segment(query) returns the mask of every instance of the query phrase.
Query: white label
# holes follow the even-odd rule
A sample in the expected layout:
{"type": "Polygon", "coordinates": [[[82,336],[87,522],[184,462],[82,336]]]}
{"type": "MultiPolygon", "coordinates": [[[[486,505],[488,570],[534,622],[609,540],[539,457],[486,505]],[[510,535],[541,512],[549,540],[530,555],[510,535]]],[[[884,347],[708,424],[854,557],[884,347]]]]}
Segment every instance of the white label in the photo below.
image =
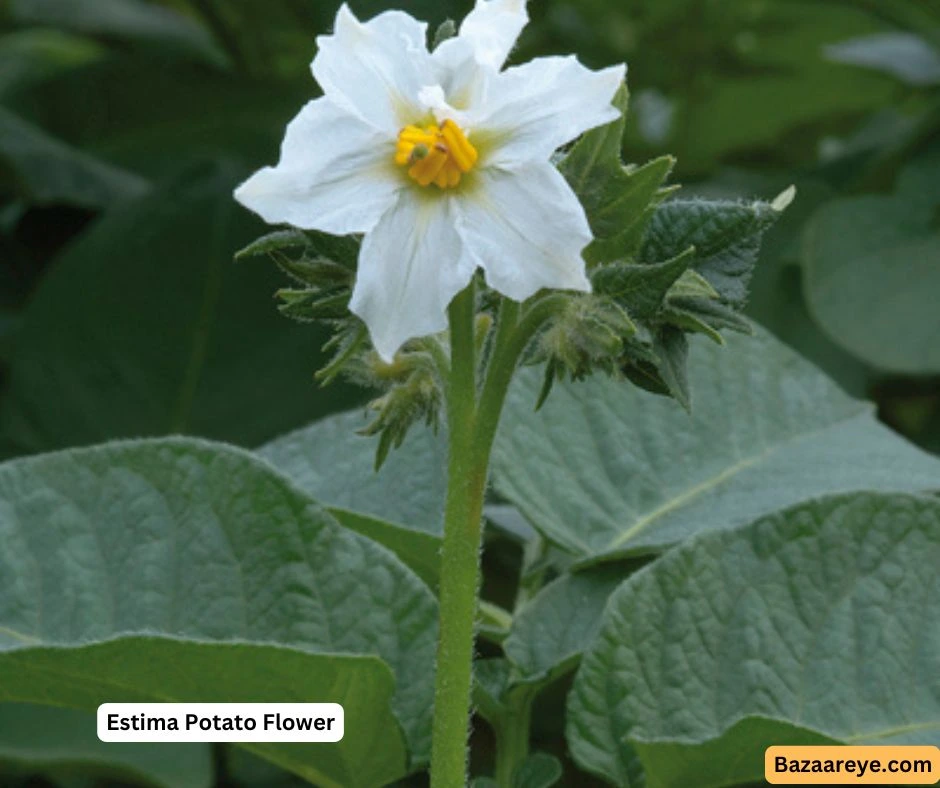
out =
{"type": "Polygon", "coordinates": [[[97,732],[100,740],[106,742],[337,742],[344,737],[344,708],[337,703],[104,703],[97,710],[97,732]]]}

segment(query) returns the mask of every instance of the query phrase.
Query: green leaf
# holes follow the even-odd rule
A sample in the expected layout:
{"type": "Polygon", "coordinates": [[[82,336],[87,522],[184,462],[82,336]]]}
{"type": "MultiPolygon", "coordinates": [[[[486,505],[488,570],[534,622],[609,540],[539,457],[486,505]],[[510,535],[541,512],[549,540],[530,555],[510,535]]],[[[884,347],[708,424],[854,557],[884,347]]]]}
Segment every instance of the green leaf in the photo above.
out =
{"type": "Polygon", "coordinates": [[[621,159],[622,143],[630,94],[624,82],[610,103],[621,113],[614,121],[590,130],[581,136],[559,164],[559,168],[579,197],[590,198],[593,194],[593,200],[585,204],[586,211],[590,204],[596,208],[603,204],[598,195],[611,180],[616,180],[623,167],[621,159]]]}
{"type": "Polygon", "coordinates": [[[42,29],[28,29],[9,32],[0,37],[0,98],[6,99],[9,95],[26,89],[68,71],[98,60],[104,55],[104,47],[84,37],[72,35],[58,30],[42,29]]]}
{"type": "Polygon", "coordinates": [[[436,605],[429,590],[386,550],[349,531],[263,461],[233,447],[182,438],[121,443],[19,460],[0,466],[0,612],[0,674],[18,677],[0,687],[0,699],[47,702],[89,709],[106,700],[254,701],[327,700],[343,703],[352,735],[335,746],[264,747],[262,754],[320,784],[377,785],[394,779],[405,767],[395,717],[404,731],[413,766],[425,761],[429,753],[436,605]]]}
{"type": "Polygon", "coordinates": [[[309,373],[312,353],[325,339],[321,331],[282,319],[269,298],[282,278],[267,265],[233,265],[232,253],[257,233],[260,225],[236,204],[230,194],[241,173],[216,164],[190,168],[143,198],[109,214],[65,251],[39,286],[23,315],[0,419],[16,450],[33,452],[127,436],[160,435],[184,431],[252,446],[338,407],[347,407],[362,395],[350,387],[337,386],[319,393],[309,373]]]}
{"type": "Polygon", "coordinates": [[[670,394],[686,411],[691,412],[691,394],[688,378],[687,368],[689,349],[689,342],[685,334],[680,330],[671,326],[664,326],[654,337],[653,349],[659,360],[658,371],[670,394]]]}
{"type": "Polygon", "coordinates": [[[300,281],[307,284],[319,284],[322,280],[318,277],[311,281],[303,275],[309,272],[314,265],[330,263],[337,268],[337,273],[355,271],[358,263],[360,244],[358,240],[351,236],[336,236],[323,233],[290,229],[284,229],[268,233],[252,242],[234,255],[236,260],[265,255],[272,256],[279,265],[285,265],[285,270],[300,281]],[[300,259],[293,259],[286,253],[290,251],[300,252],[300,259]]]}
{"type": "MultiPolygon", "coordinates": [[[[673,364],[678,365],[674,371],[669,373],[683,381],[684,390],[681,396],[672,392],[676,384],[667,384],[671,393],[687,410],[691,409],[691,392],[684,381],[687,375],[685,361],[687,354],[687,341],[686,334],[703,334],[719,345],[724,344],[724,339],[721,333],[710,325],[707,319],[692,310],[677,308],[671,304],[662,313],[663,320],[668,322],[663,333],[677,333],[685,343],[686,347],[676,338],[672,341],[673,349],[681,352],[667,354],[663,347],[663,340],[658,341],[660,346],[656,348],[663,360],[660,366],[664,369],[673,364]]],[[[660,373],[666,378],[664,370],[660,368],[660,373]]]]}
{"type": "Polygon", "coordinates": [[[795,743],[934,744],[940,731],[940,695],[935,691],[940,673],[940,619],[932,613],[940,603],[935,569],[940,563],[940,502],[936,498],[862,493],[814,500],[774,514],[738,530],[704,534],[678,547],[625,582],[611,597],[599,634],[584,658],[569,701],[568,742],[578,763],[618,785],[646,785],[650,788],[728,785],[729,771],[736,781],[761,779],[764,746],[783,740],[795,743]],[[640,761],[646,770],[646,782],[635,780],[640,761]]]}
{"type": "MultiPolygon", "coordinates": [[[[873,384],[872,370],[831,340],[810,315],[803,292],[803,273],[800,266],[800,243],[805,224],[820,206],[838,194],[833,187],[815,177],[804,177],[797,180],[798,198],[785,212],[780,221],[763,239],[759,264],[755,269],[747,311],[772,333],[811,362],[823,369],[844,389],[855,396],[865,397],[873,384]]],[[[762,178],[756,185],[748,186],[749,190],[769,193],[781,186],[782,180],[767,182],[762,178]]]]}
{"type": "Polygon", "coordinates": [[[319,291],[312,289],[299,290],[286,288],[280,288],[276,294],[281,303],[277,306],[280,313],[288,317],[304,322],[313,322],[323,320],[338,320],[348,314],[349,292],[326,295],[319,291]]]}
{"type": "Polygon", "coordinates": [[[934,153],[912,162],[901,174],[894,194],[887,196],[868,195],[834,200],[822,207],[809,222],[804,235],[804,290],[811,313],[827,333],[844,348],[870,364],[890,372],[916,374],[940,373],[940,345],[936,337],[937,294],[940,290],[940,239],[936,227],[936,213],[940,205],[940,154],[934,153]]]}
{"type": "Polygon", "coordinates": [[[445,437],[427,429],[412,430],[401,447],[390,454],[378,472],[374,471],[375,439],[357,433],[368,423],[364,412],[356,411],[332,416],[277,439],[261,448],[259,453],[309,494],[325,504],[343,524],[385,545],[433,588],[437,587],[447,479],[447,449],[445,437]]]}
{"type": "Polygon", "coordinates": [[[763,774],[763,753],[769,746],[834,746],[841,742],[801,726],[756,716],[751,716],[731,726],[720,738],[699,743],[677,741],[661,742],[630,741],[629,745],[647,774],[645,784],[648,788],[683,787],[691,782],[703,788],[716,788],[746,784],[760,784],[760,778],[763,774]],[[729,750],[729,742],[733,745],[734,751],[729,750]]]}
{"type": "Polygon", "coordinates": [[[835,62],[869,68],[886,73],[910,85],[919,86],[928,86],[940,84],[940,54],[922,38],[914,33],[897,31],[873,34],[851,39],[827,46],[824,50],[826,57],[835,62]]]}
{"type": "Polygon", "coordinates": [[[239,261],[254,257],[268,255],[289,250],[305,250],[309,244],[308,236],[301,230],[290,228],[270,232],[254,240],[235,254],[234,259],[239,261]]]}
{"type": "Polygon", "coordinates": [[[337,507],[329,507],[328,511],[345,527],[383,545],[391,551],[436,593],[440,577],[440,552],[443,540],[439,534],[431,533],[392,523],[384,519],[337,507]]]}
{"type": "Polygon", "coordinates": [[[268,761],[258,757],[244,749],[227,744],[224,751],[225,755],[225,773],[236,788],[306,788],[307,783],[297,776],[283,769],[268,761]]]}
{"type": "MultiPolygon", "coordinates": [[[[711,300],[721,297],[708,281],[694,270],[690,269],[683,272],[679,279],[668,289],[668,297],[670,302],[680,299],[691,299],[702,298],[711,300]]],[[[690,252],[694,255],[694,247],[690,247],[690,252]]]]}
{"type": "Polygon", "coordinates": [[[96,735],[96,716],[90,712],[26,704],[0,703],[0,763],[36,773],[51,774],[79,769],[101,777],[110,776],[124,781],[168,788],[208,788],[214,783],[210,746],[205,744],[162,744],[129,743],[116,746],[101,742],[96,735]]]}
{"type": "MultiPolygon", "coordinates": [[[[314,33],[332,30],[339,3],[317,2],[297,2],[278,0],[271,2],[226,2],[220,5],[206,0],[185,0],[188,6],[211,12],[206,17],[217,16],[216,27],[236,41],[243,60],[267,78],[265,82],[269,90],[276,82],[278,91],[287,80],[299,78],[309,86],[309,66],[312,53],[311,44],[314,33]]],[[[467,6],[457,0],[405,0],[398,6],[415,18],[429,23],[430,30],[448,17],[460,19],[467,13],[467,6]]],[[[351,5],[360,19],[367,20],[390,8],[387,0],[357,0],[351,5]]]]}
{"type": "Polygon", "coordinates": [[[118,635],[90,643],[60,644],[50,647],[31,645],[7,648],[0,629],[0,664],[5,675],[17,677],[17,681],[0,687],[0,700],[38,700],[92,710],[103,702],[304,702],[325,699],[343,705],[346,725],[359,732],[335,744],[248,744],[240,745],[323,788],[378,787],[405,774],[405,751],[395,716],[388,709],[395,681],[387,665],[376,657],[316,653],[308,647],[289,647],[263,642],[209,641],[191,636],[118,635]]]}
{"type": "Polygon", "coordinates": [[[617,263],[596,269],[591,278],[595,292],[610,296],[626,307],[631,317],[642,320],[652,319],[661,308],[667,293],[688,270],[694,259],[694,249],[688,249],[672,259],[659,263],[645,264],[617,263]]]}
{"type": "Polygon", "coordinates": [[[687,316],[699,322],[705,326],[704,333],[720,343],[724,342],[724,337],[716,332],[720,329],[727,329],[741,333],[753,334],[753,327],[750,321],[732,308],[715,300],[700,298],[670,297],[669,303],[671,312],[687,316]]]}
{"type": "Polygon", "coordinates": [[[690,352],[689,376],[697,407],[689,417],[668,400],[651,397],[618,381],[596,377],[582,383],[560,385],[540,413],[531,412],[540,381],[537,372],[524,371],[511,389],[493,460],[494,484],[546,537],[586,562],[624,555],[657,552],[698,532],[741,525],[767,513],[819,495],[854,490],[917,491],[940,488],[940,462],[912,446],[877,422],[870,404],[850,399],[820,372],[764,332],[755,337],[729,336],[726,348],[700,341],[690,352]]]}
{"type": "Polygon", "coordinates": [[[63,203],[91,209],[105,208],[119,201],[136,198],[147,191],[148,183],[143,179],[74,149],[47,134],[42,130],[0,107],[0,191],[31,204],[44,205],[63,203]]]}
{"type": "Polygon", "coordinates": [[[641,166],[625,166],[598,196],[601,203],[589,217],[598,229],[595,233],[595,239],[584,253],[590,263],[602,262],[632,256],[637,252],[645,230],[657,207],[672,190],[662,186],[675,164],[675,159],[664,155],[641,166]]]}
{"type": "Polygon", "coordinates": [[[793,195],[787,191],[777,203],[692,200],[671,200],[658,207],[649,223],[640,254],[640,261],[652,263],[674,258],[693,246],[697,249],[693,268],[709,282],[725,301],[740,309],[746,303],[748,283],[757,258],[763,233],[775,223],[793,195]]]}
{"type": "Polygon", "coordinates": [[[490,723],[497,723],[506,715],[505,694],[510,687],[513,666],[506,658],[487,658],[473,660],[473,701],[477,713],[490,723]]]}
{"type": "Polygon", "coordinates": [[[505,504],[493,503],[484,506],[484,515],[487,521],[509,538],[523,546],[535,538],[537,534],[521,513],[513,506],[505,504]]]}
{"type": "Polygon", "coordinates": [[[669,192],[660,188],[675,163],[673,157],[663,156],[640,167],[624,167],[620,157],[628,100],[628,89],[623,85],[612,102],[621,112],[621,116],[612,122],[585,133],[559,164],[559,168],[579,198],[588,216],[594,238],[585,255],[590,263],[605,262],[632,255],[638,245],[645,226],[656,206],[669,192]]]}
{"type": "Polygon", "coordinates": [[[644,346],[639,346],[639,352],[643,354],[643,358],[635,359],[631,358],[621,367],[621,371],[627,380],[642,390],[656,395],[669,397],[671,395],[668,387],[660,374],[657,362],[651,349],[644,346]]]}
{"type": "Polygon", "coordinates": [[[822,3],[806,0],[756,5],[748,0],[728,0],[708,6],[693,0],[660,0],[654,4],[635,2],[578,4],[576,16],[557,19],[556,35],[576,36],[597,65],[628,56],[631,72],[660,101],[644,106],[643,94],[635,95],[628,137],[630,148],[639,152],[673,150],[682,164],[683,178],[697,180],[723,163],[738,162],[755,169],[815,162],[820,137],[840,128],[851,128],[854,120],[900,100],[897,81],[880,74],[834,64],[823,56],[824,48],[832,42],[886,30],[886,21],[898,7],[923,8],[921,16],[930,18],[926,3],[822,3]],[[664,102],[671,112],[662,132],[643,145],[638,133],[654,122],[664,102]]]}
{"type": "Polygon", "coordinates": [[[545,753],[537,752],[529,755],[517,769],[513,778],[513,788],[550,788],[558,783],[564,774],[561,763],[555,756],[545,753]]]}
{"type": "Polygon", "coordinates": [[[621,566],[597,567],[573,574],[564,574],[545,587],[515,615],[509,636],[503,644],[506,655],[517,671],[516,681],[538,682],[551,680],[571,670],[577,663],[583,650],[593,639],[600,624],[602,612],[611,593],[627,575],[621,566]]]}
{"type": "MultiPolygon", "coordinates": [[[[270,83],[207,69],[196,64],[161,58],[158,66],[134,49],[109,53],[108,57],[84,67],[72,69],[16,95],[9,108],[42,126],[49,133],[88,154],[157,181],[178,170],[182,162],[225,157],[243,166],[242,178],[263,163],[275,161],[284,126],[310,96],[310,79],[280,82],[274,91],[270,83]]],[[[233,252],[252,238],[247,234],[232,248],[233,252]]],[[[265,227],[258,222],[252,235],[260,235],[265,227]]],[[[309,64],[309,33],[305,40],[309,64]]]]}
{"type": "Polygon", "coordinates": [[[512,614],[498,605],[481,599],[477,611],[477,633],[479,637],[493,643],[502,643],[508,635],[510,626],[512,622],[512,614]]]}
{"type": "Polygon", "coordinates": [[[179,51],[216,65],[226,64],[226,58],[206,29],[190,18],[170,8],[138,0],[96,0],[90,3],[79,0],[9,0],[9,17],[18,24],[59,28],[86,34],[119,39],[147,45],[157,45],[162,49],[179,51]]]}

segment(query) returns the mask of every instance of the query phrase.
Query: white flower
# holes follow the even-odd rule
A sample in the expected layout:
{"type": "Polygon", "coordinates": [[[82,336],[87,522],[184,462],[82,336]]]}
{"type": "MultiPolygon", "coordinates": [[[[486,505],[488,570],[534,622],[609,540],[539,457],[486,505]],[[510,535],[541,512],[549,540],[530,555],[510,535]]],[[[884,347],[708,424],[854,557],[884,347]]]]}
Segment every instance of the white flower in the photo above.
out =
{"type": "Polygon", "coordinates": [[[325,95],[308,103],[287,127],[278,166],[261,169],[235,191],[236,199],[268,221],[335,234],[364,233],[350,309],[367,324],[376,351],[388,361],[406,340],[446,329],[446,307],[480,266],[490,287],[517,302],[544,288],[590,290],[581,251],[591,240],[589,225],[576,196],[549,159],[558,148],[588,129],[616,119],[618,112],[610,103],[626,73],[623,65],[595,72],[580,65],[574,57],[549,57],[501,70],[527,18],[524,0],[479,0],[454,37],[428,52],[426,25],[401,11],[389,11],[361,24],[345,4],[339,9],[333,35],[320,36],[312,70],[325,95]]]}

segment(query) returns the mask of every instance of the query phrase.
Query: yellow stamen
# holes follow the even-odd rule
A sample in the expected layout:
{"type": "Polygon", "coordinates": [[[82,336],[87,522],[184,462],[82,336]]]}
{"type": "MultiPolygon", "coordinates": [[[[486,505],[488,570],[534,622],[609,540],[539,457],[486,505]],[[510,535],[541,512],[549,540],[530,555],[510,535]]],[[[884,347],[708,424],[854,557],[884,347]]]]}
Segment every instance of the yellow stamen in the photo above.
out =
{"type": "Polygon", "coordinates": [[[432,183],[441,189],[453,188],[460,184],[462,176],[471,170],[477,161],[478,153],[459,126],[449,119],[439,127],[433,124],[423,128],[411,124],[400,131],[396,149],[395,160],[398,165],[408,168],[408,175],[422,186],[428,186],[432,183]]]}

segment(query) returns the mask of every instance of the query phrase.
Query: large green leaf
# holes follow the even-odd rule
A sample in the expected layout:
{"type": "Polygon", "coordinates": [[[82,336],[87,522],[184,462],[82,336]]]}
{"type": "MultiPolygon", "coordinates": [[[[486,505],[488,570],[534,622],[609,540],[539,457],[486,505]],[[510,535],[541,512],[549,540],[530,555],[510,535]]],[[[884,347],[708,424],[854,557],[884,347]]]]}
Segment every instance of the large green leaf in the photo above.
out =
{"type": "Polygon", "coordinates": [[[9,0],[9,13],[12,20],[20,24],[61,28],[86,34],[150,45],[166,50],[176,50],[215,64],[223,64],[227,60],[208,31],[190,17],[162,5],[142,0],[95,0],[89,3],[78,0],[9,0]]]}
{"type": "Polygon", "coordinates": [[[309,373],[324,335],[318,329],[293,324],[278,315],[270,298],[282,279],[266,264],[232,262],[232,255],[261,228],[230,196],[240,173],[217,165],[193,167],[141,199],[109,214],[60,256],[25,310],[12,360],[9,387],[0,415],[6,436],[18,451],[36,451],[92,443],[112,438],[187,432],[253,446],[331,409],[346,406],[358,396],[349,386],[318,390],[309,373]]]}
{"type": "Polygon", "coordinates": [[[402,447],[392,452],[377,473],[374,469],[375,439],[357,434],[369,422],[364,412],[356,411],[331,416],[275,440],[261,448],[258,452],[308,493],[331,508],[331,512],[346,526],[380,542],[393,551],[432,587],[436,586],[439,574],[440,551],[447,480],[447,449],[445,437],[422,427],[411,430],[402,447]]]}
{"type": "Polygon", "coordinates": [[[639,756],[635,760],[630,756],[630,768],[643,768],[647,777],[644,784],[649,788],[682,787],[692,782],[702,788],[714,788],[746,785],[755,788],[764,783],[759,779],[763,774],[763,753],[768,746],[832,746],[846,743],[801,726],[759,716],[750,716],[728,728],[720,738],[699,744],[681,741],[657,742],[631,741],[625,744],[623,752],[634,752],[639,756]]]}
{"type": "Polygon", "coordinates": [[[0,687],[0,700],[37,700],[92,710],[102,702],[318,702],[325,699],[342,704],[349,733],[337,744],[243,744],[247,749],[325,788],[370,787],[383,785],[405,773],[405,752],[397,720],[388,710],[395,683],[389,668],[378,657],[314,653],[306,649],[265,643],[213,642],[189,638],[122,635],[112,639],[71,646],[25,647],[0,652],[0,665],[5,674],[18,680],[0,687]]]}
{"type": "Polygon", "coordinates": [[[532,412],[540,384],[538,373],[521,374],[511,392],[494,455],[494,476],[497,489],[550,539],[585,561],[658,551],[695,533],[744,524],[764,514],[822,494],[856,490],[916,491],[940,488],[940,461],[913,447],[878,423],[869,404],[849,398],[819,371],[762,331],[756,337],[730,336],[726,348],[701,341],[690,351],[690,377],[695,397],[690,417],[670,401],[653,397],[620,381],[597,377],[583,383],[560,385],[540,412],[532,412]]]}
{"type": "MultiPolygon", "coordinates": [[[[308,74],[316,35],[332,30],[340,2],[297,2],[293,0],[267,0],[259,3],[252,0],[232,0],[222,3],[209,3],[204,0],[176,0],[176,4],[183,2],[210,22],[219,36],[230,40],[233,59],[253,73],[293,78],[302,75],[312,91],[314,84],[308,74]]],[[[417,19],[429,22],[430,31],[447,18],[460,19],[469,9],[469,4],[460,0],[398,0],[393,6],[410,14],[417,19]]],[[[390,9],[389,0],[351,0],[348,5],[360,19],[365,20],[390,9]]]]}
{"type": "Polygon", "coordinates": [[[229,744],[225,751],[225,763],[226,773],[235,787],[240,788],[306,788],[306,784],[296,775],[286,771],[275,764],[258,757],[246,750],[229,744]]]}
{"type": "Polygon", "coordinates": [[[348,655],[378,655],[393,669],[396,681],[391,707],[405,733],[413,763],[423,762],[429,751],[433,653],[436,635],[436,606],[429,590],[390,554],[367,539],[342,529],[331,516],[265,463],[235,448],[185,438],[121,443],[18,460],[0,468],[0,675],[17,677],[0,688],[1,698],[88,707],[107,700],[178,700],[233,701],[320,700],[340,702],[357,716],[346,723],[351,734],[338,745],[265,749],[266,755],[302,774],[318,772],[343,785],[369,785],[394,778],[405,762],[396,725],[385,701],[392,690],[392,676],[378,659],[348,655]]]}
{"type": "Polygon", "coordinates": [[[906,83],[917,86],[927,86],[940,84],[940,53],[921,37],[913,33],[903,32],[884,32],[856,38],[827,46],[824,53],[832,61],[869,68],[889,74],[906,83]]]}
{"type": "Polygon", "coordinates": [[[104,55],[104,47],[84,37],[72,35],[57,30],[41,29],[29,29],[10,32],[0,36],[0,97],[5,98],[10,94],[30,87],[68,71],[97,60],[104,55]]]}
{"type": "Polygon", "coordinates": [[[936,217],[940,202],[940,151],[913,162],[903,171],[894,195],[853,197],[831,201],[816,214],[806,229],[804,249],[804,290],[812,314],[828,334],[849,351],[870,364],[892,372],[923,374],[940,372],[940,345],[937,341],[938,318],[937,295],[940,291],[940,235],[937,231],[936,217]]]}
{"type": "Polygon", "coordinates": [[[410,432],[402,446],[391,454],[379,472],[374,471],[375,439],[358,433],[370,422],[364,409],[331,416],[274,440],[262,447],[258,453],[292,478],[301,488],[328,506],[356,511],[431,534],[441,534],[447,481],[447,448],[445,436],[426,429],[416,429],[410,432]]]}
{"type": "Polygon", "coordinates": [[[180,163],[195,157],[216,158],[223,155],[244,165],[247,170],[276,160],[284,126],[314,94],[314,86],[307,69],[297,73],[302,79],[281,83],[275,89],[268,83],[216,72],[184,62],[160,61],[158,65],[134,52],[119,52],[84,67],[71,70],[12,97],[9,104],[15,111],[76,148],[153,179],[161,178],[178,168],[180,163]]]}
{"type": "Polygon", "coordinates": [[[116,202],[136,197],[147,191],[148,183],[136,175],[105,163],[72,148],[47,134],[42,130],[0,107],[0,196],[15,197],[29,204],[44,205],[62,203],[93,209],[106,207],[116,202]]]}
{"type": "Polygon", "coordinates": [[[523,681],[537,681],[555,678],[575,666],[587,644],[591,642],[600,624],[601,616],[610,594],[628,574],[619,566],[597,567],[580,573],[562,575],[544,588],[514,616],[509,635],[503,645],[506,655],[518,672],[514,678],[523,681]]]}
{"type": "Polygon", "coordinates": [[[11,765],[21,771],[46,774],[78,769],[101,777],[110,776],[135,783],[168,788],[209,788],[214,780],[210,747],[205,744],[166,744],[160,745],[131,743],[116,745],[101,742],[97,737],[95,715],[91,712],[26,704],[0,704],[0,770],[11,765]]]}
{"type": "Polygon", "coordinates": [[[442,546],[442,536],[393,523],[384,519],[337,507],[329,507],[328,511],[345,527],[383,545],[390,550],[434,591],[437,592],[440,576],[440,553],[442,546]]]}
{"type": "Polygon", "coordinates": [[[761,778],[764,748],[770,744],[789,743],[936,744],[940,731],[940,588],[935,577],[940,561],[940,500],[908,495],[859,494],[818,499],[778,513],[738,530],[705,534],[678,547],[624,583],[611,597],[599,634],[584,658],[569,701],[568,742],[579,764],[619,785],[707,787],[761,778]],[[645,782],[638,773],[640,763],[647,769],[645,782]]]}

